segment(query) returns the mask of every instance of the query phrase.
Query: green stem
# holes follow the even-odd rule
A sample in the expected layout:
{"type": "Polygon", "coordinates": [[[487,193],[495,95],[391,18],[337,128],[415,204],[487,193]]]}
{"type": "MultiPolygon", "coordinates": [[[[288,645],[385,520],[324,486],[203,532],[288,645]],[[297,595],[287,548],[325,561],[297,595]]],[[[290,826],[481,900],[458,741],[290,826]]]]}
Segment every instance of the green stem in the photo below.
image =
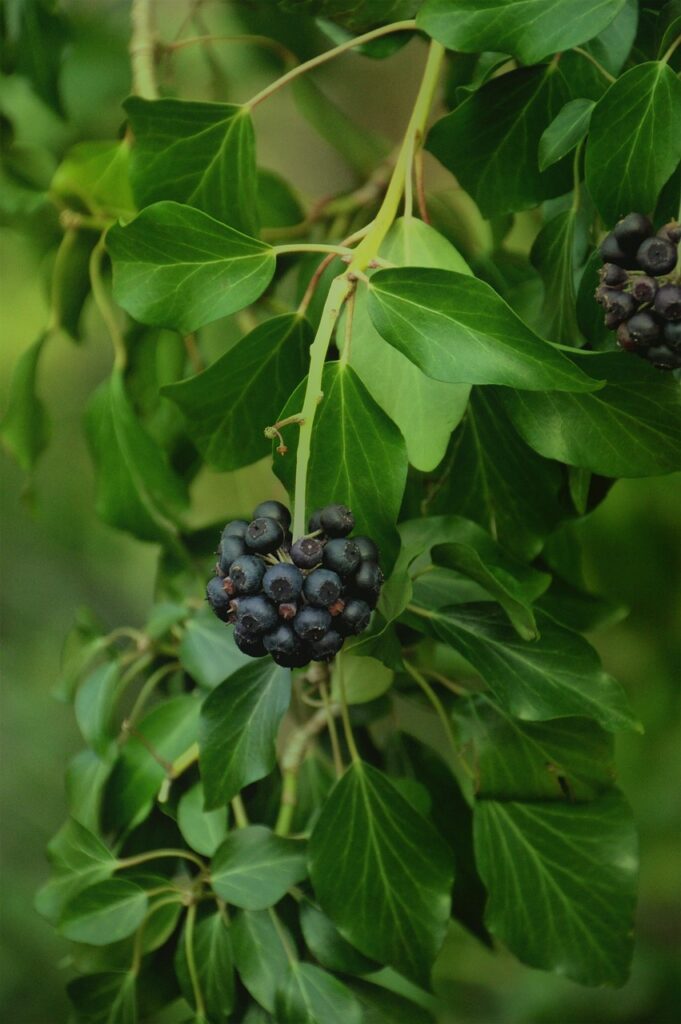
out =
{"type": "Polygon", "coordinates": [[[138,865],[153,860],[161,858],[181,858],[192,862],[199,867],[202,871],[206,869],[206,866],[202,859],[189,851],[180,849],[162,848],[161,849],[153,850],[117,860],[116,865],[116,870],[119,870],[138,865]]]}
{"type": "Polygon", "coordinates": [[[324,728],[331,727],[334,715],[340,713],[340,706],[327,704],[314,713],[302,726],[294,731],[288,740],[281,759],[281,764],[283,781],[280,808],[274,832],[285,837],[289,832],[297,800],[297,789],[298,773],[310,743],[324,728]]]}
{"type": "Polygon", "coordinates": [[[290,253],[300,253],[311,252],[328,253],[341,256],[352,254],[352,250],[346,246],[321,243],[293,243],[287,244],[277,245],[273,247],[275,256],[290,253]]]}
{"type": "Polygon", "coordinates": [[[145,916],[135,935],[133,954],[130,971],[134,975],[138,975],[143,954],[142,944],[145,930],[148,920],[159,910],[164,907],[174,903],[182,904],[182,896],[176,893],[176,895],[159,901],[152,906],[145,916]]]}
{"type": "Polygon", "coordinates": [[[132,74],[132,92],[145,99],[152,100],[158,99],[158,90],[156,82],[154,61],[155,55],[155,43],[153,25],[153,0],[132,0],[131,11],[131,18],[133,30],[129,46],[132,74]]]}
{"type": "Polygon", "coordinates": [[[589,61],[600,73],[608,82],[612,84],[616,81],[616,77],[611,74],[604,66],[586,50],[580,47],[573,47],[573,52],[577,53],[589,61]]]}
{"type": "Polygon", "coordinates": [[[162,666],[150,675],[140,690],[130,712],[126,717],[123,732],[135,725],[149,697],[158,684],[168,675],[177,670],[180,666],[180,662],[172,662],[162,666]]]}
{"type": "Polygon", "coordinates": [[[343,774],[344,768],[335,720],[336,709],[330,703],[328,688],[325,681],[320,681],[319,688],[323,703],[328,719],[328,726],[335,772],[337,779],[343,774]]]}
{"type": "Polygon", "coordinates": [[[104,234],[92,250],[89,263],[89,269],[92,293],[101,316],[108,330],[114,350],[114,369],[121,371],[125,368],[127,360],[127,352],[124,339],[104,285],[102,274],[102,263],[105,253],[104,234]]]}
{"type": "Polygon", "coordinates": [[[184,935],[185,953],[189,977],[191,982],[197,1016],[203,1019],[205,1015],[205,1004],[196,964],[194,952],[194,928],[196,917],[197,905],[193,903],[188,907],[184,935]]]}
{"type": "Polygon", "coordinates": [[[660,62],[665,64],[669,62],[674,53],[681,43],[681,34],[679,34],[674,40],[662,57],[660,58],[660,62]]]}
{"type": "Polygon", "coordinates": [[[341,715],[346,741],[353,761],[358,764],[361,764],[361,759],[355,741],[350,721],[343,669],[343,656],[342,652],[337,655],[335,662],[335,670],[338,683],[341,711],[341,715]]]}
{"type": "Polygon", "coordinates": [[[249,826],[249,821],[241,796],[237,795],[231,800],[231,805],[235,820],[238,828],[243,828],[249,826]]]}
{"type": "Polygon", "coordinates": [[[406,20],[382,26],[347,41],[295,67],[259,92],[244,104],[245,108],[251,110],[268,97],[301,75],[351,49],[386,35],[403,31],[414,31],[417,27],[415,20],[406,20]]]}

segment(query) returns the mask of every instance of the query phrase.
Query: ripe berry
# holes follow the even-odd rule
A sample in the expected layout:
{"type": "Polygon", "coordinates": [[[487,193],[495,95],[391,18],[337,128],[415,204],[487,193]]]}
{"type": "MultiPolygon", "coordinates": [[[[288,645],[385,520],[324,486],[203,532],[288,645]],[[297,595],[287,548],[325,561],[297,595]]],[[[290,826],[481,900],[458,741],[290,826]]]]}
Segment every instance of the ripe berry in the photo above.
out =
{"type": "Polygon", "coordinates": [[[627,325],[629,333],[634,342],[641,346],[648,346],[654,343],[658,338],[660,334],[660,325],[650,313],[644,311],[636,314],[627,321],[627,325]]]}
{"type": "Polygon", "coordinates": [[[626,271],[617,265],[610,263],[605,263],[600,271],[600,279],[603,284],[610,287],[621,287],[628,281],[628,275],[626,271]]]}
{"type": "Polygon", "coordinates": [[[220,542],[219,553],[219,570],[226,576],[230,576],[230,567],[235,560],[246,553],[246,546],[243,539],[233,535],[224,536],[220,542]]]}
{"type": "Polygon", "coordinates": [[[666,346],[657,346],[650,348],[647,354],[647,359],[656,367],[660,369],[675,369],[681,366],[681,356],[666,346]]]}
{"type": "Polygon", "coordinates": [[[277,604],[296,601],[300,594],[303,586],[303,575],[296,566],[289,563],[281,563],[270,567],[266,570],[263,580],[263,588],[267,596],[271,598],[277,604]]]}
{"type": "Polygon", "coordinates": [[[280,547],[284,539],[284,530],[280,523],[270,517],[258,517],[249,524],[245,537],[245,543],[248,548],[261,554],[272,553],[280,547]]]}
{"type": "Polygon", "coordinates": [[[303,640],[311,642],[321,639],[329,628],[332,620],[330,614],[325,609],[308,606],[300,610],[293,621],[293,627],[295,631],[303,640]]]}
{"type": "Polygon", "coordinates": [[[599,247],[599,252],[601,257],[605,263],[611,263],[623,268],[632,269],[636,267],[636,259],[634,255],[628,254],[623,251],[614,235],[611,233],[604,238],[599,247]]]}
{"type": "Polygon", "coordinates": [[[342,583],[340,578],[336,573],[323,568],[313,570],[305,579],[304,588],[305,597],[310,605],[322,608],[327,608],[338,600],[342,591],[342,583]]]}
{"type": "Polygon", "coordinates": [[[324,507],[321,511],[320,516],[321,527],[329,537],[345,537],[351,532],[355,525],[355,521],[351,511],[345,506],[341,504],[335,504],[324,507]]]}
{"type": "Polygon", "coordinates": [[[277,624],[277,612],[273,605],[261,595],[247,596],[239,601],[237,612],[237,622],[243,633],[251,635],[259,635],[269,631],[277,624]]]}
{"type": "Polygon", "coordinates": [[[352,540],[359,549],[362,560],[366,560],[379,561],[379,549],[373,540],[366,536],[352,536],[352,540]]]}
{"type": "Polygon", "coordinates": [[[218,618],[224,622],[228,621],[230,609],[230,597],[224,589],[222,580],[218,577],[213,577],[208,583],[206,589],[206,596],[211,608],[218,618]]]}
{"type": "Polygon", "coordinates": [[[353,586],[358,592],[362,599],[372,607],[377,603],[384,577],[377,563],[368,560],[362,562],[357,572],[354,577],[353,586]]]}
{"type": "Polygon", "coordinates": [[[308,645],[300,641],[299,647],[290,653],[284,653],[276,652],[272,653],[272,657],[275,662],[282,667],[292,669],[305,667],[311,661],[311,652],[308,645]]]}
{"type": "Polygon", "coordinates": [[[360,599],[351,599],[345,606],[344,610],[334,622],[334,628],[346,635],[355,635],[364,631],[368,626],[371,616],[371,608],[366,602],[360,599]]]}
{"type": "Polygon", "coordinates": [[[358,567],[362,559],[359,547],[352,539],[336,538],[328,541],[324,548],[323,557],[324,566],[345,577],[353,573],[358,567]]]}
{"type": "Polygon", "coordinates": [[[648,274],[655,276],[667,274],[674,268],[677,257],[677,253],[675,245],[667,239],[654,236],[645,240],[638,249],[636,256],[639,266],[648,274]]]}
{"type": "Polygon", "coordinates": [[[617,332],[617,344],[623,349],[630,352],[640,352],[640,345],[633,339],[629,331],[628,325],[626,322],[619,325],[617,332]]]}
{"type": "Polygon", "coordinates": [[[230,567],[230,576],[235,594],[255,594],[260,591],[265,570],[265,566],[261,559],[254,555],[246,554],[236,559],[230,567]]]}
{"type": "Polygon", "coordinates": [[[263,657],[267,652],[263,643],[262,637],[254,635],[245,631],[241,625],[237,624],[234,630],[234,637],[237,647],[244,653],[255,658],[263,657]]]}
{"type": "Polygon", "coordinates": [[[635,253],[641,243],[653,233],[653,226],[648,218],[638,213],[630,213],[619,221],[615,226],[612,233],[623,251],[629,253],[635,253]]]}
{"type": "Polygon", "coordinates": [[[334,630],[328,630],[319,641],[314,641],[311,645],[311,652],[313,660],[322,661],[329,661],[336,655],[343,645],[344,639],[342,635],[334,630]]]}
{"type": "Polygon", "coordinates": [[[649,303],[654,300],[658,289],[658,285],[656,279],[649,276],[645,275],[634,279],[632,284],[631,293],[636,301],[642,303],[649,303]]]}
{"type": "Polygon", "coordinates": [[[303,569],[311,569],[320,564],[322,560],[324,545],[318,538],[304,537],[295,542],[291,549],[291,557],[295,565],[303,569]]]}
{"type": "Polygon", "coordinates": [[[654,308],[656,312],[665,319],[669,321],[677,321],[681,320],[681,287],[678,285],[667,283],[660,288],[655,298],[654,308]]]}
{"type": "Polygon", "coordinates": [[[269,653],[274,653],[289,654],[294,652],[299,645],[299,639],[291,627],[280,622],[274,629],[266,634],[263,639],[264,646],[269,653]]]}
{"type": "Polygon", "coordinates": [[[668,322],[664,324],[662,333],[665,344],[675,350],[681,350],[681,320],[674,322],[668,322]]]}
{"type": "Polygon", "coordinates": [[[269,500],[259,504],[254,511],[253,518],[268,517],[274,519],[280,523],[286,531],[291,523],[291,515],[288,509],[281,502],[274,500],[269,500]]]}
{"type": "Polygon", "coordinates": [[[243,539],[249,523],[244,520],[235,520],[230,522],[223,528],[222,535],[223,540],[227,536],[235,536],[243,539]]]}

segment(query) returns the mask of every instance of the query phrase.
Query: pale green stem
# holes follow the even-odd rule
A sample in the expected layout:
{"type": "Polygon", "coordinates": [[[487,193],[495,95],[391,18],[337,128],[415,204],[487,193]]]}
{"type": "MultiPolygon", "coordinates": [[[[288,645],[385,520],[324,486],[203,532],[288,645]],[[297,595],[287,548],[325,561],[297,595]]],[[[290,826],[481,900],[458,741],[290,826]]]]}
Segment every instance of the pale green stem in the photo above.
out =
{"type": "Polygon", "coordinates": [[[342,256],[352,255],[352,249],[341,245],[336,245],[321,243],[294,243],[273,246],[275,256],[282,255],[288,253],[301,253],[312,252],[327,253],[342,256]]]}
{"type": "Polygon", "coordinates": [[[573,52],[577,53],[589,61],[609,83],[615,83],[616,79],[602,64],[587,51],[580,47],[573,47],[573,52]]]}
{"type": "Polygon", "coordinates": [[[189,851],[180,849],[162,848],[161,849],[153,850],[117,860],[116,865],[116,870],[119,870],[135,866],[153,860],[160,858],[178,858],[185,859],[192,862],[198,866],[201,870],[205,870],[206,866],[201,858],[189,851]]]}
{"type": "Polygon", "coordinates": [[[341,716],[346,740],[352,759],[355,763],[360,764],[361,760],[355,741],[350,720],[343,668],[343,655],[341,651],[337,656],[335,662],[335,674],[338,682],[341,710],[341,716]]]}
{"type": "Polygon", "coordinates": [[[104,234],[93,249],[90,257],[89,268],[92,293],[101,316],[108,330],[114,350],[114,368],[121,371],[125,368],[127,360],[127,354],[125,342],[104,284],[102,274],[102,263],[105,253],[104,234]]]}
{"type": "Polygon", "coordinates": [[[191,983],[197,1015],[202,1019],[205,1017],[205,1004],[196,964],[194,946],[194,928],[196,917],[196,904],[191,904],[187,911],[184,935],[185,951],[188,972],[191,983]]]}
{"type": "Polygon", "coordinates": [[[154,60],[155,56],[155,42],[153,24],[153,0],[132,0],[131,11],[131,19],[133,29],[129,47],[129,53],[131,61],[133,93],[145,99],[152,100],[158,99],[158,91],[155,76],[154,60]]]}
{"type": "Polygon", "coordinates": [[[249,826],[249,821],[241,796],[237,794],[231,801],[231,805],[235,820],[238,828],[243,828],[249,826]]]}

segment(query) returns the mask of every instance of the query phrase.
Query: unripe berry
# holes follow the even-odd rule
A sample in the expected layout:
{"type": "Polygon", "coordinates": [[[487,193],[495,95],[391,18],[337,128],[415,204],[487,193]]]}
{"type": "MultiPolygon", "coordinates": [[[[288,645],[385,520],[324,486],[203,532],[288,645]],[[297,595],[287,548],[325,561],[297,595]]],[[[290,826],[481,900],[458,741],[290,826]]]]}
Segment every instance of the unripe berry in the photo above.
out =
{"type": "Polygon", "coordinates": [[[278,521],[269,517],[258,517],[249,524],[245,537],[245,543],[248,548],[261,554],[272,553],[280,547],[284,539],[284,529],[278,521]]]}
{"type": "Polygon", "coordinates": [[[328,541],[324,548],[323,557],[324,566],[344,577],[353,573],[358,567],[362,561],[359,547],[352,539],[336,538],[328,541]]]}
{"type": "Polygon", "coordinates": [[[676,245],[681,241],[681,225],[676,221],[672,221],[662,227],[657,233],[658,236],[667,239],[676,245]]]}
{"type": "Polygon", "coordinates": [[[668,321],[677,321],[681,320],[681,286],[669,283],[662,286],[656,294],[654,306],[655,312],[668,321]]]}
{"type": "Polygon", "coordinates": [[[281,502],[274,500],[269,500],[259,504],[254,511],[253,516],[253,520],[262,517],[266,517],[274,519],[280,523],[285,531],[290,527],[291,521],[291,515],[289,510],[281,502]]]}
{"type": "Polygon", "coordinates": [[[338,600],[342,591],[342,583],[340,577],[335,572],[322,568],[313,570],[305,580],[303,591],[308,604],[318,607],[327,608],[338,600]]]}
{"type": "Polygon", "coordinates": [[[677,257],[676,246],[667,239],[654,236],[646,239],[637,250],[636,258],[639,265],[646,273],[655,276],[667,274],[674,268],[677,257]]]}
{"type": "Polygon", "coordinates": [[[296,566],[289,563],[281,563],[267,568],[263,580],[263,587],[265,594],[278,604],[296,601],[300,595],[303,585],[303,575],[296,566]]]}

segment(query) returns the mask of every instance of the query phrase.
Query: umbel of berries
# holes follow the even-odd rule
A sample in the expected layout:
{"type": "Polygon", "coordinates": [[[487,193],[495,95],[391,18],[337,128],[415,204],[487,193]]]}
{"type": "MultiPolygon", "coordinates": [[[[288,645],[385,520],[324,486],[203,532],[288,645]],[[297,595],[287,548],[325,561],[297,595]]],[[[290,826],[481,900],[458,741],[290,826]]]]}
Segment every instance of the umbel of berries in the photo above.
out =
{"type": "Polygon", "coordinates": [[[645,359],[658,368],[672,370],[681,368],[681,273],[678,267],[678,246],[681,239],[681,224],[672,221],[655,233],[651,221],[641,214],[631,213],[619,221],[601,243],[599,251],[604,263],[600,273],[600,284],[596,290],[596,299],[605,310],[605,326],[616,331],[618,344],[623,349],[645,359]]]}
{"type": "Polygon", "coordinates": [[[256,658],[269,654],[279,665],[297,669],[313,661],[329,661],[339,652],[346,638],[365,631],[380,595],[383,580],[377,545],[367,536],[351,536],[355,523],[351,510],[337,503],[315,511],[308,522],[308,534],[294,540],[290,534],[291,517],[287,508],[278,501],[267,501],[255,508],[252,521],[235,520],[225,525],[218,548],[215,574],[206,587],[207,600],[217,617],[234,627],[235,642],[241,651],[256,658]]]}

